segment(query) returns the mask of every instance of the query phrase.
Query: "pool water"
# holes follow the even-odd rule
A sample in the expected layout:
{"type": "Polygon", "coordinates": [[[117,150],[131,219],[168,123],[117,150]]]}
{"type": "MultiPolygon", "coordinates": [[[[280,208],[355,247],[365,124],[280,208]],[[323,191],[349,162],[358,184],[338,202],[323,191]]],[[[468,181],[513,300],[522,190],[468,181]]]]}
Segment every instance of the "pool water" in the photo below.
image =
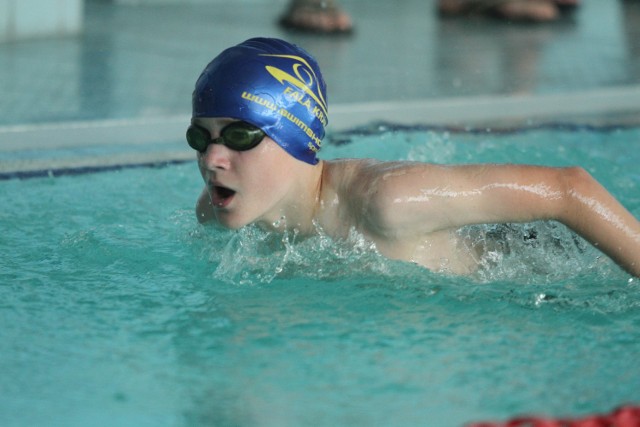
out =
{"type": "MultiPolygon", "coordinates": [[[[342,243],[320,236],[307,239],[265,233],[251,227],[235,232],[197,224],[192,209],[202,186],[195,162],[165,167],[59,177],[0,181],[3,207],[0,211],[2,257],[0,263],[0,426],[46,425],[51,426],[460,426],[470,421],[502,419],[525,413],[571,416],[608,411],[623,403],[640,401],[640,283],[563,227],[552,223],[480,227],[477,231],[502,236],[508,248],[474,277],[454,277],[435,274],[407,263],[382,259],[368,243],[355,234],[342,243]],[[535,230],[535,243],[521,238],[535,230]]],[[[550,127],[512,132],[451,132],[435,129],[395,129],[381,125],[337,136],[325,148],[324,157],[368,157],[430,161],[442,163],[505,162],[584,166],[640,218],[640,130],[550,127]]]]}

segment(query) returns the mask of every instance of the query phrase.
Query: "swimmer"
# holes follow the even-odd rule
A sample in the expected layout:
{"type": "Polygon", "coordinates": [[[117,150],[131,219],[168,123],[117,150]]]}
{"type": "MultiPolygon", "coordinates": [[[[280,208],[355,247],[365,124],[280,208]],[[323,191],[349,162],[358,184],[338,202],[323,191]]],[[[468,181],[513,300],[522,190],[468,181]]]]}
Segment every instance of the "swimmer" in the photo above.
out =
{"type": "Polygon", "coordinates": [[[196,216],[201,223],[214,222],[234,230],[252,223],[270,231],[296,230],[302,237],[322,232],[335,239],[345,239],[353,229],[375,244],[378,251],[386,257],[413,262],[434,271],[452,274],[470,274],[478,267],[478,254],[455,233],[466,225],[528,222],[551,219],[563,223],[590,242],[633,276],[640,277],[640,222],[584,170],[578,167],[560,168],[520,165],[467,165],[451,166],[403,161],[389,162],[361,159],[319,160],[317,156],[328,121],[326,87],[317,63],[309,54],[299,47],[278,39],[254,38],[225,50],[204,69],[195,85],[191,125],[187,131],[187,142],[197,152],[198,166],[205,184],[196,206],[196,216]]]}

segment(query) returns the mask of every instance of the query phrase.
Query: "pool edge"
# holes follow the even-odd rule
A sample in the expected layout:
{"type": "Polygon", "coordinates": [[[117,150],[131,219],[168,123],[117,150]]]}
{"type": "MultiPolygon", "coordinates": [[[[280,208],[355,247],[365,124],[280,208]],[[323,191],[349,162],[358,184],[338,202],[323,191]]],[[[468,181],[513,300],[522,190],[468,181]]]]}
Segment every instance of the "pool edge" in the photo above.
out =
{"type": "MultiPolygon", "coordinates": [[[[196,159],[192,151],[183,142],[185,129],[190,120],[189,115],[176,115],[165,117],[147,117],[115,120],[111,119],[97,121],[25,124],[0,127],[0,153],[28,153],[27,160],[0,159],[0,179],[69,174],[78,171],[98,171],[184,162],[196,159]],[[137,152],[132,154],[91,156],[81,154],[82,149],[89,147],[107,147],[125,144],[136,147],[137,152]],[[64,150],[78,154],[63,160],[49,159],[46,154],[52,150],[64,150]]],[[[627,125],[640,126],[640,85],[571,93],[527,95],[490,96],[408,100],[346,104],[337,104],[331,108],[331,122],[327,130],[330,135],[381,122],[406,126],[425,125],[466,129],[485,127],[496,129],[503,127],[515,128],[557,122],[609,125],[627,125]]]]}

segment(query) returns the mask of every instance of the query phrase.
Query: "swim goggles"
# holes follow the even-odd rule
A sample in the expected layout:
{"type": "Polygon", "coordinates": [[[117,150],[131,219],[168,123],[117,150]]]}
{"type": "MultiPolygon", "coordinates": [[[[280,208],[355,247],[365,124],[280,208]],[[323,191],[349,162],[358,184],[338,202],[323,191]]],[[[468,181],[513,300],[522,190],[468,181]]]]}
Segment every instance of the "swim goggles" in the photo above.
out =
{"type": "Polygon", "coordinates": [[[224,127],[220,132],[220,138],[212,139],[210,132],[205,128],[196,124],[191,124],[187,130],[186,137],[189,146],[195,150],[204,153],[210,144],[222,144],[235,151],[247,151],[257,146],[266,135],[260,128],[243,121],[236,121],[224,127]]]}

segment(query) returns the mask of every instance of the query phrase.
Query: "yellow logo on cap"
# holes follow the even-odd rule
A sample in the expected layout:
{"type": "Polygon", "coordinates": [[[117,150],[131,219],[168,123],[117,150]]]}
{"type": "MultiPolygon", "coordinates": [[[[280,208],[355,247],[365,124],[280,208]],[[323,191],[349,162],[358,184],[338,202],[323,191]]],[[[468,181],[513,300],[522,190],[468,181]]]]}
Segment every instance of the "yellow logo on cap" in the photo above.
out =
{"type": "Polygon", "coordinates": [[[306,60],[298,56],[290,55],[266,54],[260,54],[263,56],[286,58],[296,61],[292,66],[293,75],[285,71],[273,66],[265,66],[266,70],[277,80],[282,84],[286,81],[301,90],[315,101],[320,108],[321,112],[310,108],[310,103],[305,103],[298,99],[299,102],[308,107],[310,111],[314,114],[326,125],[327,109],[326,102],[320,90],[319,81],[318,77],[306,60]],[[318,89],[315,92],[312,88],[312,86],[318,89]]]}

